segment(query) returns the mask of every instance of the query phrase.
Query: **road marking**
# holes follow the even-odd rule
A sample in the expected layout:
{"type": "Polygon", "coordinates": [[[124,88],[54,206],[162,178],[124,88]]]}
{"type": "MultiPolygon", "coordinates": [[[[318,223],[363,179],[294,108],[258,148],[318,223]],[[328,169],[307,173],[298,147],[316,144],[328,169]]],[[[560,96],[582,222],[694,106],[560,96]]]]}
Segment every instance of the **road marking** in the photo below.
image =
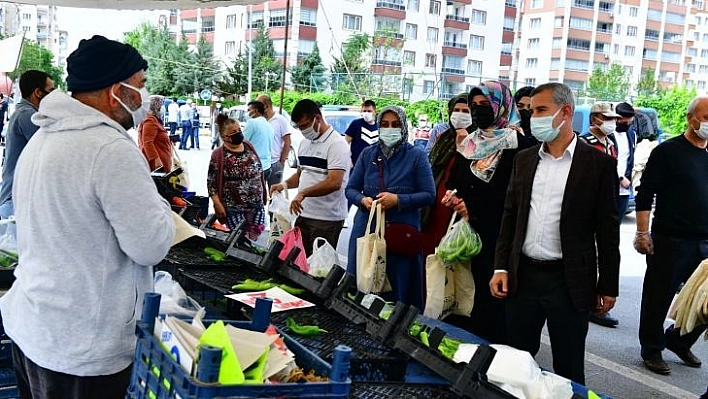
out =
{"type": "MultiPolygon", "coordinates": [[[[696,394],[683,389],[623,365],[616,363],[604,358],[586,351],[585,354],[586,361],[587,361],[624,377],[651,388],[664,394],[669,395],[674,398],[681,398],[692,399],[696,398],[696,394]]],[[[542,333],[541,338],[541,342],[546,345],[550,346],[550,339],[548,335],[542,333]]]]}

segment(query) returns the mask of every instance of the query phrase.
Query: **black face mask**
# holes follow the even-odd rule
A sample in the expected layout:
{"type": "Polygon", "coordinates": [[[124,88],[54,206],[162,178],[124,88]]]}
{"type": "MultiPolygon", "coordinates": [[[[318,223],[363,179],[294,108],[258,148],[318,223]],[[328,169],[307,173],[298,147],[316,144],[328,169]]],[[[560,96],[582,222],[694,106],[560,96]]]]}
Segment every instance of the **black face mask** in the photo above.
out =
{"type": "Polygon", "coordinates": [[[530,125],[531,114],[530,110],[526,109],[520,109],[519,112],[521,121],[520,122],[520,126],[524,132],[524,133],[531,134],[530,125]]]}
{"type": "Polygon", "coordinates": [[[630,124],[628,123],[616,123],[616,129],[614,129],[618,132],[627,132],[629,128],[630,124]]]}
{"type": "Polygon", "coordinates": [[[472,119],[480,129],[486,129],[490,127],[494,122],[495,118],[494,112],[491,105],[479,105],[471,107],[471,111],[472,119]]]}
{"type": "Polygon", "coordinates": [[[242,132],[238,132],[233,134],[229,136],[227,136],[231,144],[238,145],[242,144],[244,140],[244,136],[242,132]]]}

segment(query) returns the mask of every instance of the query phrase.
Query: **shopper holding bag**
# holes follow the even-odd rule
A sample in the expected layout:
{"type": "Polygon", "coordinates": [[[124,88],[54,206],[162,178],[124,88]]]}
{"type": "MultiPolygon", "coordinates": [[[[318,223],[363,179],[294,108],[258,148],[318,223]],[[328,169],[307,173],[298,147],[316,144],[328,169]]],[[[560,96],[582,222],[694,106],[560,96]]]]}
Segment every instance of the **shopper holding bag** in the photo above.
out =
{"type": "MultiPolygon", "coordinates": [[[[422,254],[390,250],[393,245],[416,240],[416,233],[420,231],[420,218],[421,208],[432,204],[435,198],[435,188],[430,165],[423,150],[414,147],[408,143],[408,126],[404,110],[394,105],[383,109],[378,115],[379,143],[366,148],[362,153],[354,168],[346,189],[346,196],[349,201],[358,205],[359,209],[355,217],[350,238],[348,257],[348,271],[356,276],[357,252],[357,239],[372,231],[365,232],[373,201],[380,203],[385,213],[385,219],[388,224],[386,238],[387,247],[386,256],[386,272],[392,288],[391,292],[381,295],[388,300],[399,301],[422,308],[424,295],[423,290],[422,254]]],[[[370,229],[376,229],[374,222],[370,229]]]]}

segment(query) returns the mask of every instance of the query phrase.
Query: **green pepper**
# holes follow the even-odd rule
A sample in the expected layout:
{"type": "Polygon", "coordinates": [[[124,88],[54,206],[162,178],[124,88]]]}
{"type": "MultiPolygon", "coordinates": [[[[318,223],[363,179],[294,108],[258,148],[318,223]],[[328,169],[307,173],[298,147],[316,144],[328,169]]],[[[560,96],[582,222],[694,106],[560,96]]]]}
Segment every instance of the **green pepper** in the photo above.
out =
{"type": "Polygon", "coordinates": [[[453,359],[455,354],[461,343],[461,342],[450,338],[444,337],[437,349],[447,358],[451,360],[453,359]]]}
{"type": "Polygon", "coordinates": [[[223,261],[226,257],[227,255],[223,252],[211,247],[205,247],[204,249],[204,253],[209,256],[211,257],[213,255],[217,257],[221,257],[223,261]]]}
{"type": "Polygon", "coordinates": [[[428,335],[429,334],[425,331],[421,331],[419,337],[420,337],[420,341],[425,345],[429,347],[430,345],[428,335]]]}
{"type": "Polygon", "coordinates": [[[279,284],[278,287],[289,293],[293,295],[299,295],[304,293],[305,289],[290,286],[286,284],[279,284]]]}
{"type": "Polygon", "coordinates": [[[286,325],[289,331],[299,335],[306,336],[313,336],[318,335],[321,333],[325,333],[329,332],[323,329],[318,326],[314,325],[301,325],[296,322],[291,316],[286,319],[286,325]]]}
{"type": "Polygon", "coordinates": [[[267,290],[277,285],[276,283],[272,282],[272,279],[262,281],[258,281],[250,279],[246,279],[239,284],[232,286],[232,290],[253,291],[262,291],[267,290]]]}

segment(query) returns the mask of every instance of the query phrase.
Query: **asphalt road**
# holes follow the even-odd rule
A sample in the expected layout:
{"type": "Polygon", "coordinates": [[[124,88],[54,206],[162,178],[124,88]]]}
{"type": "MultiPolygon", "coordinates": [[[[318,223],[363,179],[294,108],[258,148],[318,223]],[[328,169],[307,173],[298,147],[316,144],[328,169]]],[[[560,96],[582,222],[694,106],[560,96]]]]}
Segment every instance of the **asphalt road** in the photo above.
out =
{"type": "MultiPolygon", "coordinates": [[[[643,367],[641,360],[637,335],[642,285],[645,263],[644,257],[636,252],[632,245],[635,229],[634,213],[625,218],[621,227],[621,249],[622,261],[621,265],[620,296],[612,314],[620,319],[618,328],[608,328],[590,324],[586,349],[586,383],[591,389],[615,398],[641,399],[648,398],[696,398],[705,391],[708,384],[708,366],[698,369],[686,367],[672,352],[664,351],[664,358],[672,368],[672,373],[667,376],[656,375],[643,367]]],[[[187,161],[192,183],[191,189],[202,195],[206,194],[206,175],[210,154],[207,137],[201,136],[202,147],[200,151],[179,151],[182,158],[187,161]]],[[[543,367],[552,369],[552,363],[548,335],[542,337],[543,344],[537,358],[538,363],[543,367]]],[[[708,363],[708,346],[701,339],[694,347],[695,354],[708,363]]],[[[349,230],[344,228],[337,249],[340,254],[345,255],[349,239],[349,230]]],[[[294,171],[286,169],[285,177],[294,171]]]]}

